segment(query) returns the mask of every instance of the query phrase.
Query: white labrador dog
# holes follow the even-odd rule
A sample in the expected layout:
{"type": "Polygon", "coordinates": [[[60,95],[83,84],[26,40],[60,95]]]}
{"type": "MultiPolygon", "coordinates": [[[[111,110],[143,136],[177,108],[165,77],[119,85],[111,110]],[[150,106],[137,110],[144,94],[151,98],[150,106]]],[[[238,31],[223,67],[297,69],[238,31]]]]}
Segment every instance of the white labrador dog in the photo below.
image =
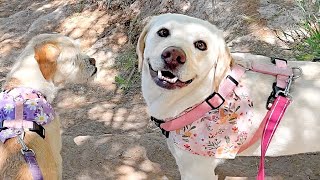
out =
{"type": "MultiPolygon", "coordinates": [[[[58,34],[43,34],[33,37],[16,61],[11,71],[7,76],[0,95],[1,102],[0,103],[0,122],[2,126],[4,121],[10,123],[12,119],[10,112],[17,110],[17,104],[15,100],[23,97],[24,101],[23,112],[30,114],[23,117],[24,120],[33,121],[39,123],[48,121],[48,124],[44,124],[45,133],[45,137],[40,136],[34,132],[26,130],[24,140],[27,146],[35,152],[37,162],[44,179],[54,179],[52,180],[62,179],[62,161],[60,153],[62,144],[60,130],[60,121],[58,115],[53,113],[51,107],[46,105],[52,102],[57,93],[58,89],[68,83],[83,83],[93,79],[97,71],[94,59],[81,52],[77,43],[71,38],[58,34]],[[16,109],[7,108],[11,106],[16,109]],[[35,118],[30,119],[34,114],[35,118]],[[36,112],[33,114],[28,112],[36,112]],[[45,113],[50,112],[50,114],[45,113]]],[[[17,137],[6,139],[6,135],[9,135],[18,129],[7,127],[4,129],[0,129],[0,138],[5,138],[4,143],[0,141],[0,179],[15,179],[28,180],[33,179],[32,174],[20,151],[22,147],[18,142],[17,137]]],[[[17,114],[14,118],[17,119],[17,114]]]]}
{"type": "MultiPolygon", "coordinates": [[[[165,14],[154,17],[144,28],[138,40],[137,51],[139,62],[139,66],[142,71],[142,91],[150,115],[158,119],[168,119],[176,117],[187,109],[203,101],[218,88],[220,83],[233,63],[233,59],[243,65],[248,65],[253,61],[257,61],[271,64],[270,58],[261,56],[246,54],[230,54],[223,37],[222,32],[209,22],[179,14],[165,14]]],[[[293,101],[289,107],[275,134],[267,152],[267,156],[277,156],[320,151],[320,93],[320,63],[290,61],[287,66],[294,67],[301,67],[303,71],[303,76],[295,81],[291,90],[293,101]]],[[[167,143],[170,150],[177,162],[182,179],[199,180],[218,179],[213,170],[222,160],[217,158],[200,156],[191,153],[180,148],[174,143],[170,133],[167,143]]],[[[269,75],[248,71],[241,80],[242,84],[250,89],[250,96],[254,105],[252,124],[247,140],[251,138],[258,128],[267,111],[265,107],[267,99],[270,94],[275,78],[269,75]]],[[[243,156],[260,156],[260,140],[238,155],[243,156]]]]}

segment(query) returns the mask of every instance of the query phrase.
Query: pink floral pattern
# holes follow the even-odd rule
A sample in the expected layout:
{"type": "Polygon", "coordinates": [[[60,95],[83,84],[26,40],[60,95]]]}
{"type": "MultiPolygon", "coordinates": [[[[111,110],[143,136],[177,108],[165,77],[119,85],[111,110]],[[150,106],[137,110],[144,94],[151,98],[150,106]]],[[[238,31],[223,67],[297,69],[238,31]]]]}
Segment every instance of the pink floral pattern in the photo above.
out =
{"type": "Polygon", "coordinates": [[[170,132],[170,138],[172,138],[174,143],[180,148],[197,155],[220,158],[233,159],[236,155],[242,144],[244,144],[247,139],[247,133],[252,124],[251,120],[253,115],[252,111],[253,103],[249,98],[248,90],[240,84],[226,99],[225,103],[218,109],[212,110],[204,115],[203,117],[189,125],[188,125],[181,129],[170,132]]]}

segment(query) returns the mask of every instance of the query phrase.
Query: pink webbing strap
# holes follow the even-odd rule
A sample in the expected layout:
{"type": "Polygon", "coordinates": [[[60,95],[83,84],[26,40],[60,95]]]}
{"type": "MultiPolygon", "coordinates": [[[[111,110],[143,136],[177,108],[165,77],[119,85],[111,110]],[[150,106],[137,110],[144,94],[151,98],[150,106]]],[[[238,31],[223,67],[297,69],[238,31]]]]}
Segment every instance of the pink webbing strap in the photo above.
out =
{"type": "MultiPolygon", "coordinates": [[[[19,129],[29,128],[33,128],[34,127],[34,123],[33,121],[29,121],[23,120],[23,102],[22,100],[18,100],[16,101],[15,110],[15,120],[4,120],[3,123],[3,127],[19,129]]],[[[32,93],[30,94],[24,94],[22,95],[24,99],[32,99],[39,98],[38,94],[32,93]]],[[[42,96],[39,97],[43,98],[42,96]]]]}
{"type": "MultiPolygon", "coordinates": [[[[287,87],[287,82],[288,76],[286,75],[277,75],[277,87],[279,87],[285,89],[286,85],[287,87]]],[[[283,69],[287,68],[287,62],[284,60],[275,59],[276,66],[279,68],[283,68],[283,69]]],[[[292,72],[292,69],[291,70],[292,72]]]]}
{"type": "Polygon", "coordinates": [[[29,121],[23,120],[23,101],[16,101],[15,110],[15,119],[13,120],[4,120],[3,123],[3,127],[13,128],[17,129],[32,128],[33,128],[33,121],[29,121]]]}
{"type": "Polygon", "coordinates": [[[257,180],[264,180],[265,175],[264,168],[264,162],[267,149],[276,130],[287,108],[290,103],[290,99],[286,97],[280,96],[278,96],[274,102],[271,108],[267,113],[263,121],[266,121],[261,141],[261,155],[259,169],[257,177],[257,180]]]}
{"type": "Polygon", "coordinates": [[[276,76],[279,75],[287,76],[288,77],[292,75],[293,73],[292,69],[290,68],[285,68],[272,65],[267,64],[263,64],[256,62],[252,62],[251,69],[253,71],[262,73],[276,76]]]}
{"type": "MultiPolygon", "coordinates": [[[[262,137],[264,126],[267,119],[265,117],[264,119],[260,125],[258,129],[255,133],[252,139],[248,142],[242,145],[238,152],[239,153],[243,152],[245,150],[252,145],[262,137]]],[[[288,83],[287,82],[289,77],[284,75],[277,75],[276,78],[277,82],[276,83],[277,87],[285,89],[288,83]]],[[[278,68],[287,68],[287,61],[283,59],[274,59],[274,62],[278,68]]],[[[273,103],[271,103],[267,106],[270,107],[270,109],[273,103]]]]}
{"type": "Polygon", "coordinates": [[[225,97],[231,93],[237,85],[241,77],[245,72],[245,68],[242,67],[238,65],[235,65],[232,70],[229,76],[231,76],[231,77],[224,79],[224,80],[219,88],[219,89],[218,93],[214,93],[210,96],[204,101],[191,110],[178,117],[174,119],[168,120],[160,125],[161,128],[167,131],[171,131],[179,129],[184,127],[199,119],[200,118],[206,113],[213,109],[218,107],[222,104],[223,104],[225,97]]]}

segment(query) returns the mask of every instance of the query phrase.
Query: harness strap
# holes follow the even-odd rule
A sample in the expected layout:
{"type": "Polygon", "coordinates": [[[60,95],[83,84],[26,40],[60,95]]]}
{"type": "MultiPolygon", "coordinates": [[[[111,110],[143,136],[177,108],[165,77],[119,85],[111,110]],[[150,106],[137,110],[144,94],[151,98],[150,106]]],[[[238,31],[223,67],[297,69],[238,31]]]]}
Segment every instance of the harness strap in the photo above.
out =
{"type": "MultiPolygon", "coordinates": [[[[287,85],[288,76],[284,75],[279,75],[281,74],[277,75],[277,84],[276,82],[277,87],[282,88],[284,89],[287,85]]],[[[283,59],[274,59],[274,61],[277,67],[281,68],[285,68],[288,69],[287,66],[287,61],[283,59]]],[[[290,77],[292,75],[291,73],[290,77]]]]}
{"type": "Polygon", "coordinates": [[[220,107],[224,102],[225,97],[229,95],[234,89],[238,84],[238,82],[243,74],[245,73],[245,69],[241,66],[237,65],[235,65],[230,74],[224,80],[219,88],[219,89],[218,93],[215,92],[212,94],[204,101],[191,110],[176,118],[172,120],[167,120],[164,122],[160,124],[160,127],[166,131],[171,131],[176,130],[182,128],[187,125],[192,123],[200,118],[206,113],[213,109],[216,109],[220,107]]]}
{"type": "MultiPolygon", "coordinates": [[[[40,137],[45,138],[45,128],[41,125],[40,125],[33,121],[29,121],[23,120],[23,125],[24,129],[28,129],[29,131],[37,133],[40,137]]],[[[14,120],[5,120],[0,123],[0,131],[9,128],[15,128],[20,129],[21,127],[22,126],[18,126],[16,121],[14,120]]],[[[5,140],[0,139],[0,141],[4,142],[5,140]]]]}
{"type": "Polygon", "coordinates": [[[34,180],[43,180],[43,176],[40,169],[38,164],[36,160],[35,153],[31,150],[26,150],[28,151],[23,151],[24,158],[28,165],[32,175],[33,179],[34,180]]]}
{"type": "MultiPolygon", "coordinates": [[[[20,100],[16,102],[15,118],[14,122],[16,122],[12,125],[16,126],[15,125],[17,126],[13,128],[24,128],[23,117],[23,101],[20,100]]],[[[4,121],[4,126],[6,126],[6,124],[4,121]]]]}
{"type": "Polygon", "coordinates": [[[276,130],[287,108],[290,103],[290,99],[287,98],[282,96],[278,96],[273,104],[271,108],[267,113],[263,121],[263,122],[266,121],[261,141],[261,155],[260,160],[259,169],[257,177],[257,180],[264,180],[265,175],[264,166],[265,157],[267,149],[276,130]]]}
{"type": "MultiPolygon", "coordinates": [[[[21,129],[28,129],[28,130],[36,133],[43,138],[45,138],[45,130],[42,125],[37,124],[36,122],[32,121],[23,120],[23,101],[16,101],[15,119],[13,120],[3,120],[1,124],[0,125],[0,131],[8,128],[21,129]]],[[[6,141],[1,139],[2,142],[6,141]]]]}
{"type": "MultiPolygon", "coordinates": [[[[273,83],[272,88],[273,89],[269,97],[268,98],[266,106],[267,109],[270,110],[276,98],[276,95],[278,91],[282,91],[285,90],[286,86],[287,86],[288,76],[281,75],[277,75],[276,77],[276,81],[277,82],[273,83]]],[[[265,117],[258,128],[258,129],[250,140],[250,141],[242,145],[238,152],[239,153],[243,152],[245,150],[258,141],[263,134],[264,125],[265,125],[267,119],[265,117]]],[[[271,62],[277,66],[279,68],[287,68],[287,60],[284,59],[271,57],[271,62]]]]}
{"type": "Polygon", "coordinates": [[[280,75],[286,76],[287,77],[292,75],[293,73],[292,69],[290,68],[276,67],[273,65],[257,63],[258,62],[252,62],[250,70],[257,72],[258,72],[275,76],[280,75]]]}

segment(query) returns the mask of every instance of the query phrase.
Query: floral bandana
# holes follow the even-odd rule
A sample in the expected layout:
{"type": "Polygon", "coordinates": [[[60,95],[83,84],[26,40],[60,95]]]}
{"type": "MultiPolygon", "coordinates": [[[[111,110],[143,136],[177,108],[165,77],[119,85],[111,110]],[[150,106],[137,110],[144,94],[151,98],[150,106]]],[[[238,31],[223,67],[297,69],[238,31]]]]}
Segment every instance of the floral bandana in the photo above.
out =
{"type": "Polygon", "coordinates": [[[175,131],[171,131],[169,136],[178,147],[197,155],[213,157],[217,158],[234,159],[242,144],[244,144],[247,138],[249,128],[252,124],[251,118],[253,117],[252,108],[253,108],[253,104],[249,97],[247,89],[239,84],[230,95],[226,97],[224,104],[218,109],[211,110],[201,118],[189,125],[175,131]]]}
{"type": "MultiPolygon", "coordinates": [[[[36,91],[29,88],[16,88],[9,91],[9,92],[5,91],[0,93],[0,125],[6,120],[15,120],[15,107],[17,101],[23,101],[23,120],[32,121],[36,122],[39,125],[44,125],[51,122],[54,118],[54,111],[52,107],[40,93],[36,91]],[[30,94],[34,95],[38,98],[32,98],[28,99],[23,95],[30,95],[30,94]]],[[[8,128],[6,129],[0,130],[0,139],[3,143],[8,139],[17,136],[14,128],[8,128]]]]}

